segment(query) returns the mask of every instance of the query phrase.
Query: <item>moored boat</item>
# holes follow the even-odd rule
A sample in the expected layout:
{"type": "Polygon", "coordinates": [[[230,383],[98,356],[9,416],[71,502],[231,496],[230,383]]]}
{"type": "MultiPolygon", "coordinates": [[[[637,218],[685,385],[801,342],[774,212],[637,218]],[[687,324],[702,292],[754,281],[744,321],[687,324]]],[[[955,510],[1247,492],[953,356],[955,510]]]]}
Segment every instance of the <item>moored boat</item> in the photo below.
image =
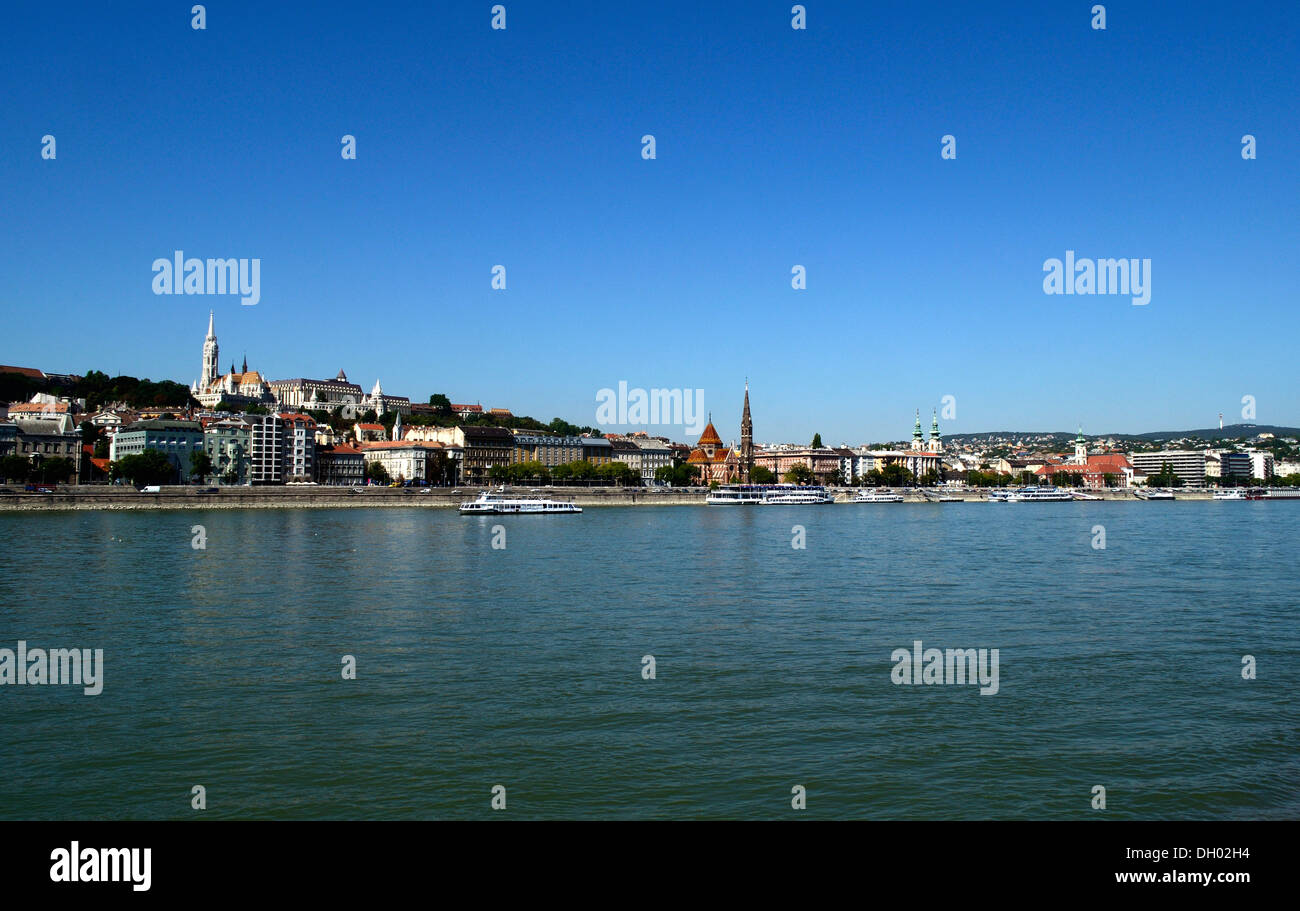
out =
{"type": "Polygon", "coordinates": [[[821,486],[809,485],[805,486],[795,485],[770,485],[759,500],[760,505],[813,505],[832,504],[836,501],[834,495],[821,486]]]}
{"type": "Polygon", "coordinates": [[[1135,491],[1135,496],[1140,499],[1151,501],[1173,501],[1175,498],[1172,491],[1160,489],[1147,489],[1143,488],[1135,491]]]}
{"type": "Polygon", "coordinates": [[[990,501],[1011,503],[1030,502],[1070,502],[1074,500],[1069,491],[1049,485],[1050,486],[1028,486],[1009,491],[996,500],[993,494],[989,496],[990,501]]]}
{"type": "Polygon", "coordinates": [[[904,502],[905,498],[900,494],[888,491],[874,490],[868,491],[861,491],[849,501],[853,503],[899,503],[904,502]]]}
{"type": "Polygon", "coordinates": [[[834,494],[818,485],[770,484],[734,484],[721,486],[710,491],[705,504],[714,506],[749,505],[800,505],[831,504],[835,502],[834,494]]]}

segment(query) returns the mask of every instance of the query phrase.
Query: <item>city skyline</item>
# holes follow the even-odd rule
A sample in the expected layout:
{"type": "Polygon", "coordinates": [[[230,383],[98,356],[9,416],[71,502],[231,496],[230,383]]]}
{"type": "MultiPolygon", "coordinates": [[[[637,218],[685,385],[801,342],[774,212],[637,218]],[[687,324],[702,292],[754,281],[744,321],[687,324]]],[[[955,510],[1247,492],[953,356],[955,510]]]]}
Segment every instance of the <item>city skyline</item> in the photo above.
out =
{"type": "MultiPolygon", "coordinates": [[[[436,391],[534,416],[594,424],[598,390],[617,386],[700,389],[725,438],[739,437],[740,384],[751,377],[757,441],[899,439],[913,410],[956,405],[944,433],[1092,428],[1100,435],[1207,426],[1254,397],[1257,423],[1300,424],[1293,367],[1245,342],[1257,330],[1284,337],[1300,328],[1289,294],[1296,257],[1295,189],[1285,164],[1300,137],[1289,108],[1300,78],[1257,53],[1271,35],[1295,32],[1300,11],[1276,6],[1235,22],[1207,3],[1111,10],[1106,31],[1091,29],[1087,9],[1014,4],[943,7],[939,16],[817,3],[804,31],[791,30],[787,9],[687,4],[610,16],[600,5],[516,2],[505,31],[491,30],[486,8],[404,9],[357,24],[340,4],[299,11],[226,4],[195,32],[186,11],[139,20],[90,6],[73,32],[54,27],[58,12],[24,6],[1,41],[12,113],[0,127],[0,185],[26,222],[0,250],[4,312],[57,314],[58,331],[14,333],[0,360],[70,373],[92,369],[192,382],[194,333],[212,308],[228,347],[271,378],[348,375],[420,401],[436,391]],[[242,307],[237,296],[153,294],[151,263],[178,250],[200,257],[258,258],[262,267],[259,303],[242,307]],[[1058,296],[1044,293],[1044,263],[1074,255],[1149,260],[1147,305],[1114,295],[1058,296]],[[1048,55],[1003,26],[1030,17],[1048,55]],[[357,159],[341,158],[340,137],[355,136],[357,159]],[[1243,135],[1258,138],[1258,158],[1242,158],[1243,135]],[[507,267],[507,289],[492,290],[493,266],[507,267]],[[45,134],[57,138],[57,158],[40,157],[45,134]],[[642,158],[642,136],[656,136],[656,159],[642,158]],[[956,159],[940,157],[945,135],[955,136],[956,159]],[[795,266],[806,269],[806,289],[790,287],[795,266]]],[[[640,428],[681,437],[668,424],[640,428]]]]}
{"type": "MultiPolygon", "coordinates": [[[[202,342],[201,363],[194,382],[188,383],[173,377],[149,377],[155,381],[170,380],[189,387],[192,395],[210,382],[224,376],[218,338],[215,332],[215,311],[209,310],[207,332],[202,342]]],[[[598,422],[594,426],[603,432],[616,435],[642,431],[651,435],[664,436],[684,442],[699,441],[700,432],[683,432],[682,422],[672,423],[598,422]]],[[[967,437],[1003,433],[1025,436],[1038,436],[1069,433],[1074,431],[1002,427],[996,428],[991,427],[978,430],[945,430],[944,437],[967,437]]],[[[835,441],[814,429],[805,437],[820,436],[826,446],[843,445],[853,446],[866,445],[870,442],[889,443],[906,441],[906,435],[891,436],[887,434],[835,441]]],[[[1089,431],[1085,435],[1081,424],[1077,429],[1079,433],[1091,438],[1101,438],[1155,433],[1186,432],[1195,429],[1190,427],[1177,431],[1145,429],[1134,431],[1089,431]]],[[[749,381],[746,377],[742,395],[743,399],[742,412],[736,425],[742,434],[732,437],[722,436],[734,443],[743,437],[743,424],[749,417],[749,381]]],[[[1223,423],[1223,413],[1218,413],[1220,427],[1288,426],[1283,422],[1265,422],[1252,419],[1223,423]]],[[[258,381],[266,384],[268,394],[279,395],[269,387],[285,383],[289,378],[256,370],[258,381]]],[[[696,414],[697,421],[721,426],[725,430],[730,427],[730,419],[720,416],[715,424],[712,408],[696,414]]],[[[544,422],[556,417],[573,422],[564,414],[548,415],[544,412],[531,413],[506,407],[513,414],[530,417],[544,422]]],[[[797,438],[757,438],[754,443],[761,446],[780,445],[798,445],[797,438]]],[[[325,373],[304,378],[327,383],[339,380],[348,381],[345,368],[340,368],[338,376],[333,379],[325,373]]],[[[955,401],[945,400],[931,409],[931,416],[937,429],[940,409],[955,408],[955,401]]],[[[369,396],[358,386],[359,403],[378,392],[382,378],[378,378],[369,396]]],[[[436,392],[429,395],[399,395],[402,399],[421,404],[436,392]]],[[[465,398],[465,404],[482,405],[485,415],[490,408],[499,406],[471,400],[473,396],[465,398]]],[[[243,351],[240,371],[249,371],[247,352],[243,351]]],[[[291,411],[307,407],[305,403],[288,403],[291,411]]],[[[663,392],[691,392],[687,390],[650,389],[650,393],[663,392]]],[[[598,391],[597,402],[601,400],[600,392],[609,393],[614,391],[608,388],[598,391]]],[[[620,396],[627,391],[625,381],[621,381],[620,396]]],[[[615,411],[620,417],[627,411],[625,402],[621,410],[615,411]]],[[[456,395],[447,395],[452,402],[459,401],[456,395]]],[[[914,416],[919,420],[921,408],[917,407],[914,416]]],[[[230,359],[231,371],[235,371],[235,361],[230,359]]],[[[597,408],[597,419],[601,414],[601,409],[597,408]]],[[[13,366],[31,367],[34,365],[14,365],[13,366]]],[[[391,388],[383,394],[388,397],[391,388]]],[[[126,370],[126,375],[136,375],[126,370]]],[[[704,403],[701,397],[700,409],[704,403]]]]}

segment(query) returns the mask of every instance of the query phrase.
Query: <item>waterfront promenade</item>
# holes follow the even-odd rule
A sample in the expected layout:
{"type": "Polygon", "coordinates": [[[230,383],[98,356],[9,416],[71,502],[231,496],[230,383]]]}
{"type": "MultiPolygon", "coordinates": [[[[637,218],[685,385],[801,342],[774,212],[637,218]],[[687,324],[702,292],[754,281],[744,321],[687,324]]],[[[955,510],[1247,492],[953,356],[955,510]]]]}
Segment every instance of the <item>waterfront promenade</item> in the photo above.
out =
{"type": "MultiPolygon", "coordinates": [[[[13,511],[30,510],[292,508],[420,507],[447,508],[475,498],[484,487],[422,488],[287,486],[247,487],[218,487],[215,493],[204,493],[205,488],[190,486],[165,486],[160,493],[142,493],[133,488],[104,485],[58,487],[53,493],[26,492],[14,486],[0,492],[0,510],[13,511]]],[[[531,487],[519,486],[506,489],[524,495],[534,494],[572,501],[581,506],[656,506],[705,505],[705,488],[531,487]]],[[[836,488],[836,504],[865,509],[883,509],[910,503],[943,506],[958,505],[936,503],[916,489],[899,489],[906,499],[903,504],[850,504],[858,488],[836,488]]],[[[1131,501],[1136,499],[1132,488],[1087,492],[1100,501],[1131,501]]],[[[960,497],[963,502],[985,502],[987,489],[943,490],[944,495],[960,497]]],[[[1176,490],[1175,500],[1210,500],[1213,492],[1203,489],[1176,490]]]]}

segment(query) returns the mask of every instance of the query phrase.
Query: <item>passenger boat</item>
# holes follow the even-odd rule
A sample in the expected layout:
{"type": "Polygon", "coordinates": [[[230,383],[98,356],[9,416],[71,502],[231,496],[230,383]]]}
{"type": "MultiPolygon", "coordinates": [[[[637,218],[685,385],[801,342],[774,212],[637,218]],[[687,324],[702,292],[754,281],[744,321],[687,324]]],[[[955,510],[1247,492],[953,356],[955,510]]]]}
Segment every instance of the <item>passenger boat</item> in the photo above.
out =
{"type": "Polygon", "coordinates": [[[460,504],[459,511],[461,515],[547,514],[558,514],[581,513],[582,509],[571,502],[553,500],[539,497],[529,497],[508,495],[502,491],[495,492],[483,491],[477,499],[460,504]]]}
{"type": "Polygon", "coordinates": [[[1140,499],[1151,501],[1172,501],[1175,499],[1174,495],[1171,491],[1159,489],[1140,489],[1135,492],[1135,496],[1140,499]]]}
{"type": "Polygon", "coordinates": [[[1009,491],[1002,502],[1014,503],[1027,502],[1072,502],[1073,498],[1068,491],[1052,486],[1028,486],[1009,491]]]}
{"type": "Polygon", "coordinates": [[[706,497],[706,504],[715,506],[744,505],[758,505],[768,485],[746,484],[734,484],[719,487],[710,491],[706,497]]]}
{"type": "Polygon", "coordinates": [[[710,491],[706,498],[706,504],[715,506],[750,505],[806,505],[835,503],[834,495],[821,486],[785,484],[733,484],[721,486],[710,491]]]}
{"type": "Polygon", "coordinates": [[[808,505],[831,504],[835,502],[834,494],[828,491],[823,486],[771,485],[763,494],[759,501],[760,505],[808,505]]]}
{"type": "Polygon", "coordinates": [[[1240,488],[1232,488],[1228,489],[1216,490],[1211,497],[1215,500],[1247,500],[1246,491],[1240,488]]]}
{"type": "Polygon", "coordinates": [[[887,491],[874,490],[864,491],[860,492],[849,501],[853,503],[903,503],[905,499],[903,495],[887,491]]]}

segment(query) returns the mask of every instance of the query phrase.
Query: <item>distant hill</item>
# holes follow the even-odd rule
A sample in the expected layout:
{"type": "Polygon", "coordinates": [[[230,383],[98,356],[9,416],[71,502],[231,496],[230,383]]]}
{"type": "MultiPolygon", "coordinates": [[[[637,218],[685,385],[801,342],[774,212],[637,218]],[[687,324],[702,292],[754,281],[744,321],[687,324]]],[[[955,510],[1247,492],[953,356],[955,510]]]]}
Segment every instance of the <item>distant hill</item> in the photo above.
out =
{"type": "MultiPolygon", "coordinates": [[[[1300,437],[1300,428],[1275,425],[1239,423],[1225,426],[1221,429],[1216,427],[1191,430],[1149,432],[1138,434],[1112,433],[1104,434],[1084,434],[1085,440],[1110,439],[1156,442],[1177,439],[1197,438],[1209,441],[1252,437],[1262,433],[1271,433],[1278,437],[1300,437]]],[[[992,431],[966,434],[961,433],[945,434],[944,439],[955,442],[971,442],[998,439],[1033,440],[1043,442],[1070,442],[1076,437],[1077,432],[992,431]]]]}

